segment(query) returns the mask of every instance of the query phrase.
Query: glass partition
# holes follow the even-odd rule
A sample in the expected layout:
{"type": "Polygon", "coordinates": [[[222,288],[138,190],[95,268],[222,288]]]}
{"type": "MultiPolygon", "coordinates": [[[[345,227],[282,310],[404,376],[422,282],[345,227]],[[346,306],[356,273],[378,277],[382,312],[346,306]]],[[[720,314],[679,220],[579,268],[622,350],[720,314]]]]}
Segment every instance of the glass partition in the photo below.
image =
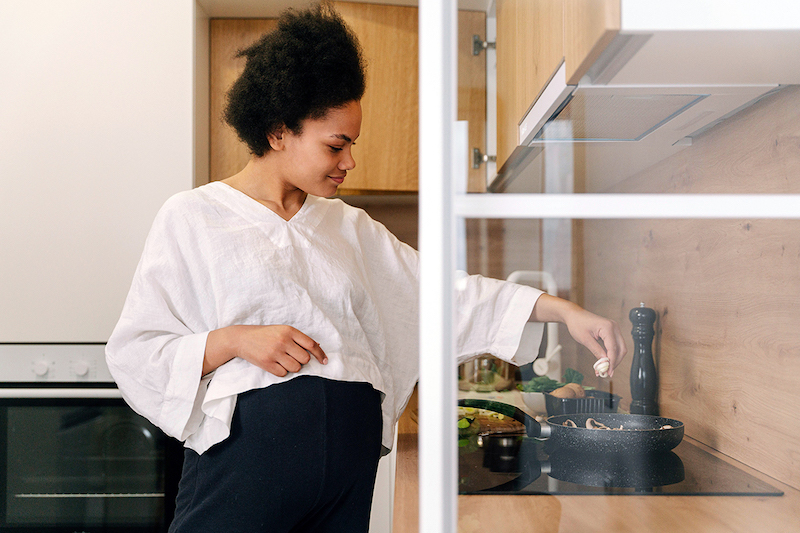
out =
{"type": "MultiPolygon", "coordinates": [[[[516,367],[487,355],[459,367],[460,416],[461,493],[637,494],[642,492],[672,494],[781,494],[780,490],[745,475],[744,464],[788,484],[784,459],[796,452],[800,431],[791,421],[790,405],[797,405],[794,377],[800,370],[800,310],[795,304],[800,298],[800,220],[755,218],[503,219],[466,219],[466,262],[470,272],[504,279],[520,271],[545,272],[554,279],[557,294],[619,324],[629,353],[609,380],[596,377],[592,366],[596,359],[559,324],[556,336],[559,354],[540,375],[533,364],[516,367]],[[658,426],[680,425],[682,433],[670,455],[651,460],[619,443],[624,454],[591,466],[605,471],[605,478],[589,479],[590,464],[576,463],[567,452],[576,450],[558,439],[549,443],[527,439],[524,422],[515,438],[505,435],[508,448],[495,450],[508,428],[480,421],[481,408],[492,407],[473,400],[496,402],[494,408],[513,418],[516,409],[546,425],[549,416],[568,415],[585,426],[586,413],[647,414],[668,418],[658,426]],[[702,450],[707,446],[727,454],[733,461],[718,462],[702,450]],[[577,381],[581,390],[571,395],[563,387],[577,381]],[[585,482],[568,478],[585,467],[585,482]],[[566,468],[549,460],[553,453],[558,461],[574,461],[566,468]],[[654,405],[654,411],[642,411],[643,403],[654,405]],[[553,467],[551,474],[536,469],[553,467]]],[[[553,348],[553,335],[546,335],[541,344],[530,345],[527,356],[541,362],[553,348]]],[[[628,421],[612,419],[606,425],[623,429],[628,421]]]]}

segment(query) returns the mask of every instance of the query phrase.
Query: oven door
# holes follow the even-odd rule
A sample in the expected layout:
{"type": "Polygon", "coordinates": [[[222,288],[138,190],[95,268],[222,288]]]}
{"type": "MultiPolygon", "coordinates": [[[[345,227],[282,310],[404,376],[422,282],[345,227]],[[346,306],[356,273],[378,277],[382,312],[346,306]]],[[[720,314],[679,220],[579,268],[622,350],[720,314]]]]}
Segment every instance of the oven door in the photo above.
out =
{"type": "Polygon", "coordinates": [[[11,533],[51,532],[82,533],[105,532],[165,532],[174,512],[174,503],[182,461],[182,447],[128,407],[119,397],[118,390],[107,389],[34,389],[4,390],[0,399],[0,482],[2,498],[0,502],[0,531],[11,533]]]}

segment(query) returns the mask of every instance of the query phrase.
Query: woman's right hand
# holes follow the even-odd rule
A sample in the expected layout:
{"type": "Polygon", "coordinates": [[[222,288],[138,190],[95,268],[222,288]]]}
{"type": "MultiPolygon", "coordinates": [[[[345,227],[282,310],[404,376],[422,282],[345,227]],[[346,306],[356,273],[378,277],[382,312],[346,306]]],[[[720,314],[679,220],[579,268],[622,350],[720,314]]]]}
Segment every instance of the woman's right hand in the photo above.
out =
{"type": "Polygon", "coordinates": [[[202,375],[206,375],[234,357],[239,357],[279,377],[283,377],[292,372],[297,372],[314,357],[322,364],[327,364],[328,358],[318,343],[300,331],[288,325],[269,325],[261,326],[235,325],[209,332],[204,358],[202,375]]]}

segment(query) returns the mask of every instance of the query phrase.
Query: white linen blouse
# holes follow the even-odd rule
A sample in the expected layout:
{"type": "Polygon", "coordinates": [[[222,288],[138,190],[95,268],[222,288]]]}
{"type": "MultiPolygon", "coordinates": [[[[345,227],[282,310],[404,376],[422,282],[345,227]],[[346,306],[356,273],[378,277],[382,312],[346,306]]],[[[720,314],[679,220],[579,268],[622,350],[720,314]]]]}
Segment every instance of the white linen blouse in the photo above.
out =
{"type": "MultiPolygon", "coordinates": [[[[418,378],[419,270],[418,253],[361,210],[336,199],[326,199],[308,195],[301,209],[288,221],[247,195],[219,181],[177,194],[165,203],[154,221],[119,320],[106,346],[107,363],[124,399],[134,410],[199,454],[228,437],[238,394],[305,375],[369,383],[382,394],[384,454],[393,446],[395,422],[403,410],[418,378]],[[280,378],[236,357],[201,379],[207,332],[231,325],[262,325],[287,323],[318,342],[329,358],[326,366],[313,359],[299,371],[280,378]]],[[[460,278],[456,291],[456,339],[458,363],[486,352],[519,365],[534,359],[536,351],[515,356],[528,318],[541,290],[478,276],[460,278]]]]}

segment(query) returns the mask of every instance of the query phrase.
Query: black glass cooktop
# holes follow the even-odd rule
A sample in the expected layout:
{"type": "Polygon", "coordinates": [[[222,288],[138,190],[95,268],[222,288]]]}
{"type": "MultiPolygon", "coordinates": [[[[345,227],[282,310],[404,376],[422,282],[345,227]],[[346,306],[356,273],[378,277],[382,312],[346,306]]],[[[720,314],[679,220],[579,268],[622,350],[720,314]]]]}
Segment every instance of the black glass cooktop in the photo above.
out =
{"type": "Polygon", "coordinates": [[[727,462],[684,440],[672,451],[646,455],[572,453],[552,448],[547,441],[520,436],[474,436],[460,441],[459,466],[459,494],[485,494],[618,495],[670,495],[781,496],[783,492],[727,462]]]}

